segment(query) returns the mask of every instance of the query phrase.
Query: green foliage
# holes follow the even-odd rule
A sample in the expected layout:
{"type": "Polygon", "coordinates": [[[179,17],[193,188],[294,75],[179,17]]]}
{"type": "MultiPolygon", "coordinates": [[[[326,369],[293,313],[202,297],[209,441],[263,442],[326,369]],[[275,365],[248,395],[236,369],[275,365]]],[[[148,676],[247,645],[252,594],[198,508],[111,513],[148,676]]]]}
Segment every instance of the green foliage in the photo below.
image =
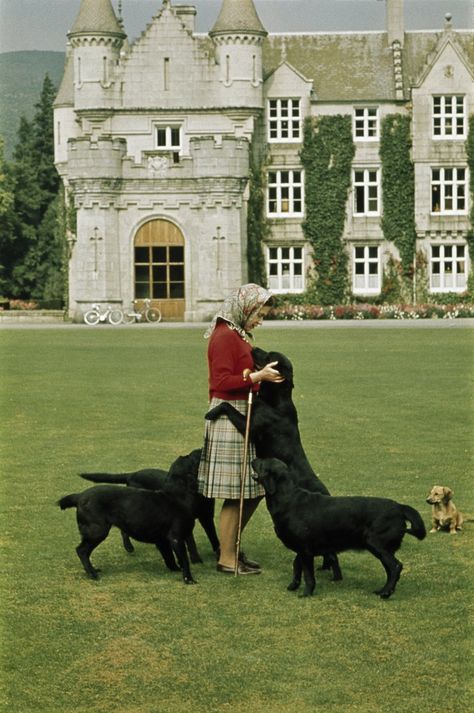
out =
{"type": "Polygon", "coordinates": [[[337,115],[306,119],[304,127],[304,141],[301,153],[301,159],[305,172],[305,195],[306,217],[303,223],[303,230],[306,238],[313,248],[314,267],[313,282],[309,290],[312,294],[312,301],[327,305],[345,301],[348,289],[348,257],[343,237],[347,198],[351,182],[351,165],[355,150],[352,138],[351,121],[349,116],[337,115]]]}
{"type": "Polygon", "coordinates": [[[265,196],[265,174],[263,166],[264,162],[256,153],[251,145],[250,150],[249,196],[247,208],[247,249],[248,275],[249,281],[266,287],[267,281],[263,248],[263,244],[270,231],[266,217],[265,196]]]}
{"type": "Polygon", "coordinates": [[[3,267],[1,278],[2,291],[19,298],[56,299],[64,297],[64,221],[61,217],[63,199],[59,197],[60,189],[60,180],[54,165],[53,106],[56,89],[46,74],[33,122],[21,118],[17,143],[13,155],[13,160],[9,168],[13,197],[12,215],[8,221],[0,221],[0,263],[3,267]]]}
{"type": "Polygon", "coordinates": [[[411,270],[415,251],[416,238],[414,202],[414,168],[410,153],[411,146],[410,125],[410,117],[398,114],[388,116],[383,119],[381,129],[380,154],[382,166],[382,187],[383,207],[382,228],[386,240],[394,243],[399,251],[404,274],[408,277],[411,270]]]}
{"type": "Polygon", "coordinates": [[[470,180],[470,224],[467,236],[467,240],[471,263],[471,272],[469,278],[470,293],[474,294],[474,282],[473,278],[474,270],[474,115],[469,116],[469,124],[468,137],[466,143],[467,162],[468,164],[470,180]]]}

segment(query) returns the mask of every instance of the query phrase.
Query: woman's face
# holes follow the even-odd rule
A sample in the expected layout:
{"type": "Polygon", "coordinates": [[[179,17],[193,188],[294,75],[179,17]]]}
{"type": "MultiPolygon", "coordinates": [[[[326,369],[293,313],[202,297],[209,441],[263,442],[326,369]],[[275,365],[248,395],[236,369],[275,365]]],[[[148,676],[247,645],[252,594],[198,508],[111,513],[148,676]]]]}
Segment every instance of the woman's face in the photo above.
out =
{"type": "Polygon", "coordinates": [[[251,331],[262,324],[263,320],[268,314],[270,310],[270,306],[264,305],[258,310],[258,312],[251,316],[245,326],[246,331],[251,331]]]}

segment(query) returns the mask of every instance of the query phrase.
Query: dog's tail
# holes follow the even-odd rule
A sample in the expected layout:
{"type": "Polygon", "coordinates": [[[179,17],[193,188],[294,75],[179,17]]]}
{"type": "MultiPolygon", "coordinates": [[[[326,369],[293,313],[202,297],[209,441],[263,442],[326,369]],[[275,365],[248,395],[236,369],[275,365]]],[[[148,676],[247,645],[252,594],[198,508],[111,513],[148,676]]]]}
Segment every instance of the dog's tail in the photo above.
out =
{"type": "Polygon", "coordinates": [[[405,517],[411,524],[411,528],[406,528],[406,533],[414,536],[420,540],[424,539],[426,536],[426,530],[425,525],[422,519],[420,514],[417,510],[412,507],[408,505],[402,505],[403,513],[405,517]]]}
{"type": "Polygon", "coordinates": [[[128,482],[130,475],[129,473],[112,474],[106,473],[80,473],[80,476],[85,479],[97,483],[120,484],[128,484],[128,482]]]}
{"type": "Polygon", "coordinates": [[[77,507],[78,500],[79,494],[72,494],[62,497],[56,504],[63,510],[70,508],[77,507]]]}

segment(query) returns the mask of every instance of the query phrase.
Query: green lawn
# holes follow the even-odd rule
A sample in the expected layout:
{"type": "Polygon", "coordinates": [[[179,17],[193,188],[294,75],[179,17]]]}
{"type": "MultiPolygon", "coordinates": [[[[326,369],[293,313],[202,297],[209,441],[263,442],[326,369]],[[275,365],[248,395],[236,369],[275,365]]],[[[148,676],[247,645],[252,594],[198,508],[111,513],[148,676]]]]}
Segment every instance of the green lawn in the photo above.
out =
{"type": "MultiPolygon", "coordinates": [[[[298,713],[334,713],[463,713],[473,709],[469,609],[472,598],[472,521],[459,536],[436,534],[421,542],[407,536],[398,555],[405,566],[394,598],[383,602],[371,592],[385,579],[381,565],[367,553],[345,553],[339,556],[345,580],[336,584],[320,572],[315,597],[304,600],[286,591],[293,556],[276,538],[265,505],[261,505],[244,536],[243,547],[265,567],[261,577],[233,579],[217,575],[210,547],[198,525],[195,533],[206,563],[192,567],[199,585],[184,587],[179,575],[167,572],[153,547],[138,543],[132,557],[123,551],[116,531],[92,555],[103,576],[98,583],[87,580],[74,550],[79,540],[73,511],[61,512],[54,502],[61,496],[88,486],[76,474],[87,469],[117,471],[168,465],[175,457],[201,445],[207,399],[205,343],[200,328],[69,328],[1,330],[0,334],[2,365],[2,450],[1,507],[3,666],[2,710],[9,713],[298,713]]],[[[469,519],[474,517],[474,492],[472,486],[473,393],[472,376],[473,338],[469,329],[290,329],[271,325],[256,333],[259,346],[284,351],[295,363],[295,396],[305,448],[312,463],[333,494],[362,494],[392,497],[417,507],[429,528],[430,510],[424,499],[434,483],[452,487],[456,503],[469,519]]]]}

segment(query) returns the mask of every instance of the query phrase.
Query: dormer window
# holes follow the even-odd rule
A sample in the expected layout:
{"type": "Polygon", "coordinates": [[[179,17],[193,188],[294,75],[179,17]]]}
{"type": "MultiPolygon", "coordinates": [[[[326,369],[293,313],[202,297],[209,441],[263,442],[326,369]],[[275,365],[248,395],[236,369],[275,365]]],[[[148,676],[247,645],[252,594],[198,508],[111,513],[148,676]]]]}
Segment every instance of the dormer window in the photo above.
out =
{"type": "Polygon", "coordinates": [[[269,99],[268,104],[268,138],[270,142],[301,142],[301,114],[300,99],[292,98],[286,99],[269,99]]]}
{"type": "Polygon", "coordinates": [[[466,136],[466,104],[464,95],[438,95],[433,97],[432,127],[434,139],[464,139],[466,136]]]}
{"type": "Polygon", "coordinates": [[[353,133],[355,141],[375,141],[379,140],[379,112],[377,107],[362,107],[354,109],[353,118],[353,133]]]}

